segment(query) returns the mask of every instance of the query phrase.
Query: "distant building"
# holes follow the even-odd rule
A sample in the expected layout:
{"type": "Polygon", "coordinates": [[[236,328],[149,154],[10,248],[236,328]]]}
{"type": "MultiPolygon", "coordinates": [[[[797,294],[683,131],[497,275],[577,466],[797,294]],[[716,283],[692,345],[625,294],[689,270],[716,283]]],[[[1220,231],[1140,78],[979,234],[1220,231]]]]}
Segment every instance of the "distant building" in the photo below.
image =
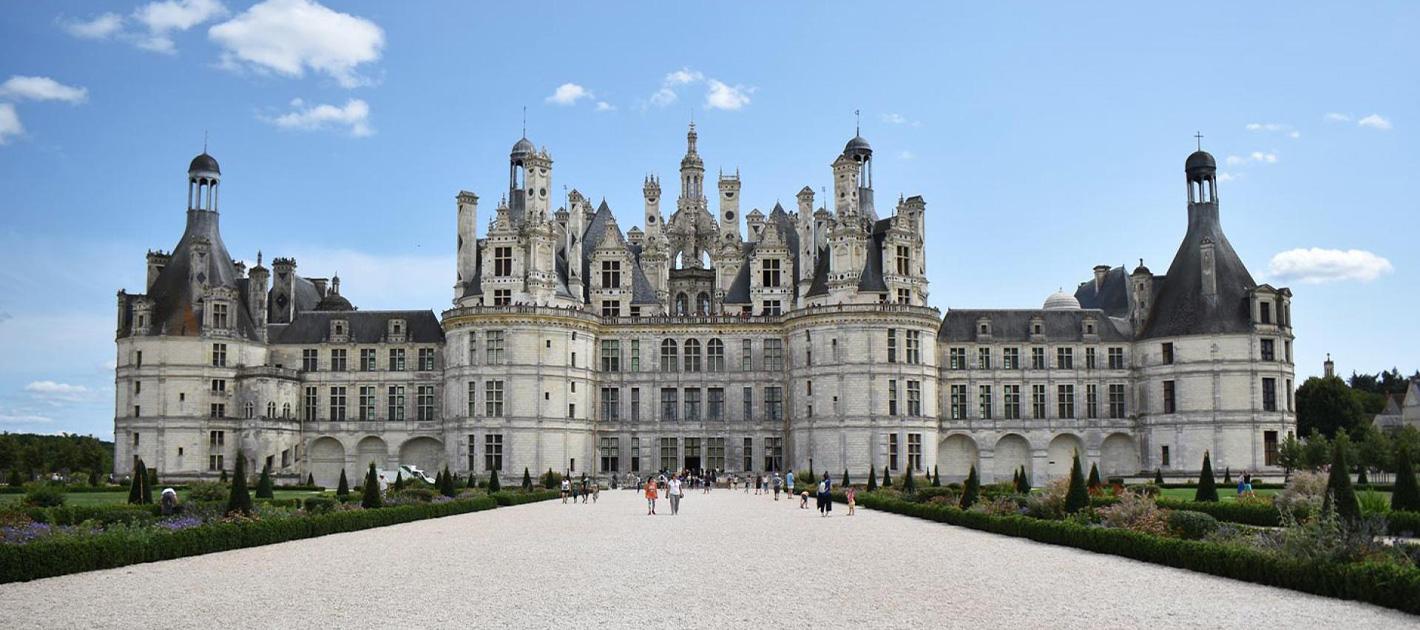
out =
{"type": "Polygon", "coordinates": [[[1385,408],[1373,418],[1373,422],[1377,428],[1389,432],[1396,432],[1407,426],[1415,427],[1420,430],[1420,380],[1412,379],[1408,381],[1406,390],[1400,394],[1387,394],[1385,408]]]}
{"type": "MultiPolygon", "coordinates": [[[[693,124],[679,171],[679,194],[669,219],[662,220],[660,178],[644,179],[644,229],[620,230],[610,208],[574,190],[553,210],[552,157],[523,137],[512,147],[508,184],[481,239],[476,194],[457,193],[454,306],[439,316],[428,310],[359,311],[342,295],[340,280],[300,276],[293,258],[258,259],[249,272],[226,251],[218,229],[220,170],[206,152],[190,163],[186,231],[172,252],[149,251],[147,285],[142,293],[118,292],[115,436],[120,475],[140,456],[167,479],[215,477],[244,455],[251,466],[332,485],[342,470],[356,478],[369,463],[521,476],[523,469],[609,475],[682,468],[737,472],[798,469],[866,474],[938,468],[947,478],[962,478],[974,464],[987,482],[1007,479],[1022,465],[1037,482],[1066,473],[1073,452],[1108,475],[1195,472],[1208,450],[1216,468],[1274,470],[1278,443],[1294,430],[1291,291],[1255,283],[1221,230],[1213,156],[1200,150],[1186,158],[1187,231],[1166,275],[1102,265],[1072,293],[1051,294],[1039,310],[929,308],[925,263],[925,200],[900,196],[890,215],[880,216],[874,199],[872,147],[856,135],[831,162],[835,191],[818,205],[809,186],[796,192],[797,210],[749,211],[741,232],[739,173],[716,177],[717,207],[711,212],[693,124]]],[[[1029,255],[1020,245],[1005,239],[1003,255],[1029,255]]]]}

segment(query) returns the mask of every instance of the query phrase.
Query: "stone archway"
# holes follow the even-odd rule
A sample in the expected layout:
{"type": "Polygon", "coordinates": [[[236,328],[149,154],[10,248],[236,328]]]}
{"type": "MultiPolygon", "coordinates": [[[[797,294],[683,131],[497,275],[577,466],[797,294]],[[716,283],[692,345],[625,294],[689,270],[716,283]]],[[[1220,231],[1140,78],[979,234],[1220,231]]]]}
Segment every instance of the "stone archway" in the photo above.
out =
{"type": "Polygon", "coordinates": [[[993,482],[1001,482],[1011,478],[1020,467],[1024,466],[1028,476],[1032,470],[1030,445],[1023,436],[1014,433],[1003,436],[996,444],[993,450],[993,482]]]}
{"type": "Polygon", "coordinates": [[[979,450],[974,440],[963,434],[955,434],[947,437],[940,442],[937,455],[937,474],[943,475],[950,480],[956,481],[965,479],[969,473],[970,467],[979,463],[979,450]]]}
{"type": "Polygon", "coordinates": [[[1140,464],[1138,452],[1134,439],[1124,433],[1115,433],[1108,436],[1102,443],[1100,457],[1100,469],[1102,475],[1119,477],[1137,474],[1140,470],[1140,464]]]}
{"type": "Polygon", "coordinates": [[[1050,478],[1068,477],[1070,470],[1075,453],[1079,453],[1083,474],[1088,474],[1090,466],[1082,440],[1074,434],[1065,433],[1056,436],[1050,443],[1048,449],[1048,467],[1047,472],[1050,478]]]}
{"type": "MultiPolygon", "coordinates": [[[[316,439],[311,443],[307,455],[310,461],[310,472],[316,484],[330,488],[334,488],[338,483],[340,474],[345,467],[345,448],[337,439],[328,436],[316,439]]],[[[353,471],[346,471],[348,481],[353,471]]]]}
{"type": "Polygon", "coordinates": [[[388,447],[384,440],[375,436],[369,436],[361,439],[356,448],[357,456],[356,465],[358,469],[355,474],[362,479],[370,462],[374,462],[377,469],[383,470],[388,468],[388,447]]]}
{"type": "Polygon", "coordinates": [[[399,458],[400,465],[410,465],[418,467],[430,477],[434,477],[436,473],[442,471],[445,460],[443,444],[439,441],[430,437],[415,437],[404,442],[400,447],[399,458]]]}

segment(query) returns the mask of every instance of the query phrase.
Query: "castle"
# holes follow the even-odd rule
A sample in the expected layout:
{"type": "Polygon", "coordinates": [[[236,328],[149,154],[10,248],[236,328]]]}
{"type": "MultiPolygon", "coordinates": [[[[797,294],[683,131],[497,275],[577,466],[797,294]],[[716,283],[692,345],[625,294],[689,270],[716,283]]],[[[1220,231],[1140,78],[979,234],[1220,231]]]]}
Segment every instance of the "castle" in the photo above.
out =
{"type": "Polygon", "coordinates": [[[927,305],[925,200],[902,196],[884,217],[874,199],[872,146],[856,135],[832,162],[833,197],[819,200],[808,186],[798,192],[793,213],[779,206],[741,216],[739,173],[716,176],[713,212],[692,123],[672,212],[663,220],[661,180],[644,179],[644,229],[621,230],[610,208],[573,191],[553,210],[552,155],[522,137],[509,154],[509,183],[480,239],[478,195],[456,194],[457,267],[450,310],[358,311],[341,293],[340,280],[301,276],[293,258],[258,259],[250,270],[230,256],[219,233],[221,168],[205,151],[188,166],[187,227],[173,251],[149,251],[144,293],[117,293],[116,473],[127,474],[138,457],[170,479],[213,478],[245,456],[248,469],[332,486],[343,470],[354,479],[370,463],[521,477],[523,470],[606,476],[682,468],[724,471],[847,470],[857,481],[885,469],[963,478],[974,464],[986,482],[1008,479],[1022,465],[1037,483],[1067,473],[1074,452],[1109,476],[1194,473],[1208,451],[1216,469],[1276,471],[1279,442],[1294,431],[1291,292],[1254,281],[1221,229],[1215,159],[1200,149],[1186,159],[1187,231],[1166,274],[1101,265],[1071,294],[1055,293],[1038,309],[938,310],[927,305]]]}

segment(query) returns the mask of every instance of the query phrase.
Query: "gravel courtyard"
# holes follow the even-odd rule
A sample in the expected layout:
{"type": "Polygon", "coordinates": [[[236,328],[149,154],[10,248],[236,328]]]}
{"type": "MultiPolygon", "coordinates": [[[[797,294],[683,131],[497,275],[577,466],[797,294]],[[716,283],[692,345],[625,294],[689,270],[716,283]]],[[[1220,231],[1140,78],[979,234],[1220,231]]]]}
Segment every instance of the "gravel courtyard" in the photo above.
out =
{"type": "Polygon", "coordinates": [[[644,502],[630,491],[605,491],[596,505],[533,504],[294,542],[17,584],[0,585],[0,628],[301,627],[511,627],[609,628],[614,627],[1022,627],[1027,628],[1238,627],[1415,627],[1417,618],[1371,606],[1328,599],[865,510],[850,519],[841,505],[827,519],[789,502],[724,490],[686,496],[680,516],[645,517],[644,502]]]}

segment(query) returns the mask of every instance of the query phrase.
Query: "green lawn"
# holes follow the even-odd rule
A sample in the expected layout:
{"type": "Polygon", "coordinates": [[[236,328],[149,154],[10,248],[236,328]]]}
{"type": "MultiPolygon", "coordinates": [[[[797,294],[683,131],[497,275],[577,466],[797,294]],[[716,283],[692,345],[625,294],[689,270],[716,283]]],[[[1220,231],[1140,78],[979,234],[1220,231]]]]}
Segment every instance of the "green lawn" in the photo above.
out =
{"type": "MultiPolygon", "coordinates": [[[[127,501],[128,491],[115,491],[113,492],[102,492],[70,493],[66,495],[66,505],[88,506],[123,503],[127,501]]],[[[301,498],[322,494],[318,492],[299,490],[278,490],[274,490],[274,497],[278,499],[301,498]]],[[[20,494],[5,494],[0,496],[0,507],[21,501],[24,495],[20,494]]],[[[182,500],[186,499],[185,492],[178,492],[182,500]]],[[[157,492],[153,498],[157,500],[157,492]]]]}
{"type": "MultiPolygon", "coordinates": [[[[1161,497],[1166,499],[1192,501],[1196,495],[1196,488],[1162,488],[1161,497]]],[[[1229,486],[1225,487],[1220,485],[1217,490],[1220,502],[1234,502],[1237,498],[1236,486],[1229,486]]],[[[1258,496],[1273,496],[1280,491],[1272,489],[1257,489],[1253,492],[1258,496]]]]}

